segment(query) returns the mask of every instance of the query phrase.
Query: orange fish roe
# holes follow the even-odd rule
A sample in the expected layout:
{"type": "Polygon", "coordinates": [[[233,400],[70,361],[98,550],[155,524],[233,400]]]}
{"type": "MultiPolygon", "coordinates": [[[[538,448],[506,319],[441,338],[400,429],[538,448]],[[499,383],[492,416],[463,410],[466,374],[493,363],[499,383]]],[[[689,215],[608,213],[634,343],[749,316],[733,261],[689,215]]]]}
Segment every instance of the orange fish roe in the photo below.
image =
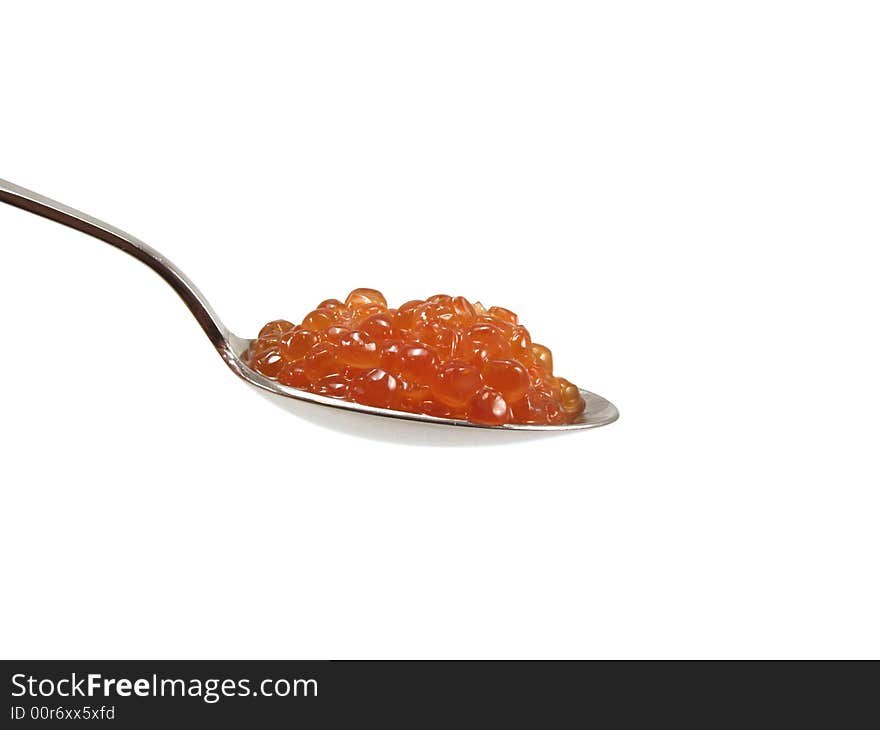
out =
{"type": "Polygon", "coordinates": [[[297,325],[283,319],[267,323],[247,351],[248,364],[256,371],[287,386],[377,407],[465,420],[485,425],[570,423],[584,411],[584,402],[576,385],[554,376],[551,350],[532,342],[528,331],[510,310],[473,303],[462,297],[436,295],[424,300],[413,300],[391,310],[381,292],[364,288],[353,290],[343,302],[332,298],[323,302],[297,325]]]}

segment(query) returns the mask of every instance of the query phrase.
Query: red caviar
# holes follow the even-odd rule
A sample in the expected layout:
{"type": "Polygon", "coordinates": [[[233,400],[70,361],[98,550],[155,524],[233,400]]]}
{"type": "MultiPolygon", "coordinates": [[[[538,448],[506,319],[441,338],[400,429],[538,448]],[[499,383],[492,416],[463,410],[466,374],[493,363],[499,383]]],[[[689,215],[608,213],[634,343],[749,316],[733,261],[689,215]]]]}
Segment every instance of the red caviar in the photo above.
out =
{"type": "Polygon", "coordinates": [[[535,343],[512,311],[442,294],[409,302],[391,310],[381,292],[364,288],[352,291],[345,301],[326,299],[297,325],[282,319],[265,324],[247,354],[250,368],[284,385],[368,405],[492,425],[511,423],[554,425],[573,422],[585,409],[579,389],[567,380],[554,376],[551,351],[535,343]]]}

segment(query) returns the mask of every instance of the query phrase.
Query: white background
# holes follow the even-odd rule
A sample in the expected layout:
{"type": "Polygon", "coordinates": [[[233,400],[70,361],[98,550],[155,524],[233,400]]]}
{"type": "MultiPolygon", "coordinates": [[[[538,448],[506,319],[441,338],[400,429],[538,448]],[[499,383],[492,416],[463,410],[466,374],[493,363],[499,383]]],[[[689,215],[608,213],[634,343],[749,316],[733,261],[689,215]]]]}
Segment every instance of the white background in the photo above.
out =
{"type": "Polygon", "coordinates": [[[442,291],[511,307],[555,354],[558,372],[616,402],[623,418],[611,427],[533,443],[449,449],[378,442],[317,427],[268,403],[230,373],[172,291],[149,270],[99,242],[7,206],[0,206],[0,291],[2,444],[0,653],[7,658],[880,657],[877,260],[880,177],[880,17],[871,2],[469,2],[415,3],[3,3],[1,28],[0,175],[128,229],[169,256],[195,280],[233,331],[252,336],[271,317],[299,318],[318,301],[361,285],[381,288],[393,303],[442,291]]]}

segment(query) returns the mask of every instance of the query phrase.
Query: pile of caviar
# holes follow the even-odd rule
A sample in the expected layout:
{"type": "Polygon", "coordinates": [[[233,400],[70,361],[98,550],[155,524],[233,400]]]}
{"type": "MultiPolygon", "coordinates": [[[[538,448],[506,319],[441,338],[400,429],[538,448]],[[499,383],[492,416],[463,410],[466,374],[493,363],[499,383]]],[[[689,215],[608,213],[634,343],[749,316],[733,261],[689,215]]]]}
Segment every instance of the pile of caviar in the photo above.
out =
{"type": "Polygon", "coordinates": [[[384,296],[376,290],[363,288],[352,291],[344,302],[332,298],[321,303],[297,325],[283,319],[265,325],[248,350],[248,362],[252,369],[284,385],[371,406],[465,420],[484,425],[521,424],[558,425],[573,422],[585,408],[578,388],[565,379],[554,376],[550,349],[532,342],[529,333],[512,311],[445,295],[410,301],[395,309],[389,309],[384,296]]]}

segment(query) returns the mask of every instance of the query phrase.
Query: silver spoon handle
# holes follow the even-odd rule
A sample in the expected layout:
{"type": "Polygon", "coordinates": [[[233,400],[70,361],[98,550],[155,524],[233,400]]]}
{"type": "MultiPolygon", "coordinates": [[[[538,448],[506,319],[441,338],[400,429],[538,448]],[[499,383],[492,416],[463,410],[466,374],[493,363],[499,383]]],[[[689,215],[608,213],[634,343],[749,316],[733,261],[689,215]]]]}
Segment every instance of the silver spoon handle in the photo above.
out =
{"type": "Polygon", "coordinates": [[[160,253],[133,236],[104,222],[37,193],[20,187],[0,178],[0,201],[59,223],[99,239],[127,253],[151,268],[171,286],[184,302],[216,348],[224,353],[227,348],[228,331],[201,293],[185,274],[160,253]]]}

